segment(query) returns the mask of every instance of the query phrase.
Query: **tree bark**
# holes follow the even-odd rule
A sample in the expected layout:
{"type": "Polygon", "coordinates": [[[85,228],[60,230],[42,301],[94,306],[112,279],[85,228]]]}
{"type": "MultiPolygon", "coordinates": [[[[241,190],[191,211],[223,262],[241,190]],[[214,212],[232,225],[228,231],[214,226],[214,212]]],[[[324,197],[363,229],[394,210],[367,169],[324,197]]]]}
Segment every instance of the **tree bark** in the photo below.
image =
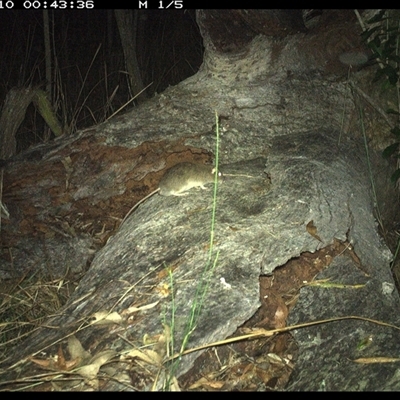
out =
{"type": "MultiPolygon", "coordinates": [[[[27,266],[44,267],[51,264],[61,275],[66,264],[60,261],[61,252],[68,253],[71,266],[83,269],[88,262],[91,266],[66,306],[44,326],[29,337],[4,364],[9,367],[41,351],[44,358],[56,353],[58,344],[75,334],[84,348],[96,353],[112,348],[121,354],[142,343],[142,337],[160,337],[165,334],[161,314],[168,322],[174,313],[175,351],[179,350],[184,334],[188,313],[209,257],[212,191],[191,191],[186,197],[161,197],[156,194],[141,205],[119,229],[118,224],[133,204],[157,187],[160,178],[168,167],[182,161],[213,162],[216,155],[215,110],[220,117],[219,161],[227,179],[218,186],[214,249],[219,251],[217,267],[212,276],[205,274],[208,289],[196,327],[187,345],[191,347],[226,338],[254,314],[259,306],[258,279],[305,252],[314,252],[338,240],[351,242],[360,263],[337,257],[331,270],[340,283],[355,283],[362,276],[363,289],[346,291],[346,313],[353,312],[399,324],[399,296],[395,290],[383,291],[382,286],[394,288],[389,266],[391,254],[378,236],[373,210],[365,152],[359,132],[354,101],[347,82],[347,67],[340,63],[339,56],[360,32],[350,12],[330,12],[321,19],[322,23],[305,35],[297,12],[205,11],[197,14],[206,49],[203,65],[197,74],[129,113],[78,134],[32,150],[7,168],[4,195],[12,215],[2,234],[2,241],[13,251],[12,261],[3,255],[3,262],[20,274],[27,266]],[[90,322],[93,316],[102,311],[118,314],[119,322],[96,326],[90,322]],[[277,38],[260,34],[270,22],[275,21],[277,38]],[[133,307],[149,306],[138,312],[139,318],[132,323],[133,307]],[[318,238],[306,230],[310,223],[317,228],[318,238]],[[231,36],[236,29],[242,34],[231,36]]],[[[352,367],[351,384],[345,386],[347,369],[351,363],[340,348],[348,336],[339,324],[334,334],[328,337],[329,357],[316,353],[324,366],[324,381],[328,388],[356,389],[358,380],[366,381],[365,389],[399,388],[399,383],[384,378],[396,373],[396,366],[386,364],[387,374],[376,380],[381,367],[375,364],[366,369],[352,367]]],[[[335,316],[334,299],[339,300],[343,295],[332,290],[326,293],[322,305],[309,294],[311,318],[335,316]]],[[[304,362],[294,374],[303,380],[291,382],[291,389],[308,389],[320,378],[318,370],[304,362]]],[[[374,342],[376,354],[393,354],[400,346],[389,334],[378,329],[374,342]]],[[[179,376],[190,369],[198,352],[184,357],[174,375],[179,376]]],[[[27,362],[18,368],[19,376],[37,374],[34,364],[27,362]]],[[[365,325],[359,321],[350,329],[355,338],[364,333],[365,325]]],[[[109,379],[102,389],[124,389],[123,385],[109,379]]],[[[366,73],[362,70],[353,77],[359,85],[365,84],[366,73]]],[[[10,368],[3,376],[6,381],[16,376],[16,368],[10,368]]],[[[303,309],[293,317],[302,323],[305,314],[303,309]]],[[[312,329],[312,337],[327,338],[312,329]]],[[[309,354],[304,343],[300,351],[309,354]]],[[[119,370],[124,371],[124,363],[118,363],[119,370]]]]}

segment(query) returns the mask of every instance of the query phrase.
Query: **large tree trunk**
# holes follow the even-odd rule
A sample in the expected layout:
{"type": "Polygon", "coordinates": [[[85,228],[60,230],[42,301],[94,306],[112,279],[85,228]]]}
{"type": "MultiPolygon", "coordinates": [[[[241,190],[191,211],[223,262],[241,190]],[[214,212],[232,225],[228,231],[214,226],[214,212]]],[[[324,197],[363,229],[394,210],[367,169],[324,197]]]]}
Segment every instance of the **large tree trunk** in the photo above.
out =
{"type": "MultiPolygon", "coordinates": [[[[162,316],[171,313],[171,300],[162,290],[170,284],[169,276],[159,272],[167,266],[171,269],[176,287],[166,289],[174,291],[176,351],[180,348],[187,317],[198,282],[207,263],[211,219],[212,191],[190,191],[186,197],[163,197],[156,194],[140,206],[119,229],[119,222],[132,205],[156,188],[165,169],[181,161],[211,162],[215,155],[215,111],[220,117],[219,163],[228,178],[219,185],[214,244],[219,253],[217,267],[211,279],[198,323],[188,343],[189,347],[226,338],[255,313],[259,306],[259,278],[305,252],[314,252],[339,240],[351,242],[359,263],[339,255],[325,274],[341,283],[363,283],[364,287],[339,293],[327,290],[321,303],[315,288],[307,288],[308,307],[292,318],[298,322],[336,316],[340,299],[347,298],[339,315],[357,314],[398,324],[399,299],[396,290],[382,290],[394,287],[389,267],[390,253],[378,236],[374,217],[365,151],[359,132],[352,94],[346,81],[347,67],[339,62],[340,54],[360,48],[358,24],[350,11],[326,13],[320,24],[307,33],[297,11],[224,11],[208,10],[197,14],[206,50],[202,68],[197,74],[129,113],[70,138],[57,139],[51,146],[39,146],[8,167],[5,180],[5,199],[11,214],[2,234],[2,240],[13,255],[12,260],[3,254],[2,262],[16,275],[29,268],[52,268],[52,272],[62,275],[66,267],[77,271],[90,267],[66,306],[41,329],[33,333],[4,365],[10,366],[44,349],[46,356],[57,353],[58,345],[74,333],[81,343],[94,354],[113,348],[121,354],[142,341],[144,334],[153,337],[163,333],[162,316]],[[118,312],[119,323],[99,326],[90,323],[90,318],[99,311],[118,312]],[[140,321],[131,323],[131,306],[151,305],[150,309],[140,312],[140,321]],[[309,226],[315,227],[317,233],[310,234],[309,226]],[[65,254],[68,262],[59,259],[65,254]]],[[[360,321],[339,321],[322,356],[315,348],[300,346],[302,360],[315,354],[309,376],[304,364],[291,385],[292,389],[316,389],[322,379],[328,389],[356,389],[359,381],[367,382],[363,389],[400,388],[400,383],[377,377],[381,367],[371,364],[367,370],[351,362],[341,348],[346,338],[353,345],[366,328],[375,335],[374,353],[391,355],[399,351],[400,343],[384,330],[360,321]]],[[[184,357],[175,374],[179,376],[190,368],[199,352],[184,357]]],[[[28,362],[18,368],[19,377],[35,374],[35,366],[28,362]]],[[[323,326],[302,330],[304,336],[321,337],[323,326]]],[[[361,87],[368,72],[360,71],[354,78],[361,87]]],[[[110,380],[103,389],[125,388],[110,380]]],[[[396,365],[386,366],[386,378],[395,373],[396,365]]],[[[17,375],[16,368],[4,375],[8,380],[17,375]]]]}

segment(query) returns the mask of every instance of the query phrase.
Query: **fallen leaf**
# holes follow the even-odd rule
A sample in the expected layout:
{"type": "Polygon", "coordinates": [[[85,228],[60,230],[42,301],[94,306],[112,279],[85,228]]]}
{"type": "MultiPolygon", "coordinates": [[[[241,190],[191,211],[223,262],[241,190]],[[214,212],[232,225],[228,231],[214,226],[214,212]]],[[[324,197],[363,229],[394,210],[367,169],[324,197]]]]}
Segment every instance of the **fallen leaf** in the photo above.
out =
{"type": "Polygon", "coordinates": [[[160,301],[156,301],[147,305],[145,305],[141,307],[137,307],[133,306],[128,308],[129,309],[125,309],[122,313],[124,315],[133,313],[150,309],[155,307],[159,302],[160,301]]]}
{"type": "Polygon", "coordinates": [[[85,351],[79,340],[73,335],[68,338],[68,349],[71,359],[75,359],[79,358],[82,360],[86,360],[90,358],[91,356],[89,352],[85,351]]]}
{"type": "Polygon", "coordinates": [[[152,365],[161,365],[162,361],[162,357],[156,352],[151,350],[145,350],[141,351],[137,349],[135,349],[130,351],[127,355],[128,356],[133,357],[131,358],[137,357],[144,361],[145,362],[152,365]]]}
{"type": "Polygon", "coordinates": [[[314,224],[313,220],[312,220],[306,225],[306,229],[309,234],[321,242],[323,242],[322,241],[318,235],[317,233],[317,229],[314,224]]]}
{"type": "Polygon", "coordinates": [[[112,350],[106,350],[101,352],[100,352],[93,356],[91,360],[90,361],[91,364],[98,364],[100,367],[106,363],[112,358],[116,356],[116,351],[112,350]]]}
{"type": "Polygon", "coordinates": [[[75,371],[74,372],[78,374],[87,379],[94,379],[97,375],[98,372],[100,368],[100,365],[96,364],[88,364],[90,365],[86,365],[79,368],[75,371]]]}
{"type": "Polygon", "coordinates": [[[91,324],[98,325],[119,324],[122,322],[122,318],[117,312],[113,312],[111,313],[107,311],[103,310],[93,314],[92,318],[94,318],[94,320],[91,324]]]}

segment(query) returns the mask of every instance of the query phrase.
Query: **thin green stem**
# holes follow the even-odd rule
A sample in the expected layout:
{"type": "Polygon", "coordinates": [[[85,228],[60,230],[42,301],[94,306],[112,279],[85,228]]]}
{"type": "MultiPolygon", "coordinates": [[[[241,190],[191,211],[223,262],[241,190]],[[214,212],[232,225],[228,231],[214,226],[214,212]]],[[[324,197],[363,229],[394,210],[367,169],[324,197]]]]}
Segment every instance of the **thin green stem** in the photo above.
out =
{"type": "MultiPolygon", "coordinates": [[[[219,156],[219,118],[216,112],[216,127],[215,174],[213,198],[210,233],[210,242],[207,260],[198,284],[197,285],[195,294],[190,311],[184,332],[182,343],[180,349],[180,353],[184,352],[191,336],[195,329],[211,282],[212,277],[218,262],[219,252],[213,257],[214,247],[215,227],[217,200],[219,156]]],[[[170,348],[172,353],[174,350],[174,342],[173,338],[175,334],[175,301],[173,287],[173,276],[170,272],[170,282],[172,295],[171,330],[171,337],[170,348]]],[[[178,356],[168,368],[167,379],[165,383],[165,389],[169,389],[173,378],[182,358],[178,356]]]]}

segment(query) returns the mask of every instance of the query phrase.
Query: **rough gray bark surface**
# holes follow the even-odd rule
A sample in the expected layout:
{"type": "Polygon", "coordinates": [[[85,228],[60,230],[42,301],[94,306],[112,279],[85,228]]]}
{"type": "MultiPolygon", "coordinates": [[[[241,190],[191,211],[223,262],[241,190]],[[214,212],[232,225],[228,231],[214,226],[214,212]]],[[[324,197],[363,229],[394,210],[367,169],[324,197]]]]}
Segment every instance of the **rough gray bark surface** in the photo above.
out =
{"type": "MultiPolygon", "coordinates": [[[[379,318],[392,323],[398,322],[399,299],[389,270],[390,252],[378,237],[364,149],[352,123],[354,105],[341,70],[333,79],[329,72],[320,70],[321,53],[314,60],[298,49],[300,40],[309,40],[308,51],[312,51],[312,40],[299,34],[277,41],[261,36],[255,37],[241,54],[225,54],[215,51],[205,32],[206,55],[202,69],[194,76],[168,90],[132,112],[70,139],[69,147],[96,136],[110,147],[135,148],[147,141],[168,143],[180,142],[183,147],[212,153],[215,148],[214,111],[221,115],[220,169],[227,174],[244,174],[252,177],[230,176],[218,186],[218,200],[214,244],[219,253],[217,267],[211,278],[200,318],[189,342],[190,347],[226,338],[255,313],[259,305],[258,278],[260,274],[268,274],[288,260],[307,251],[313,252],[337,239],[350,241],[361,262],[357,268],[345,259],[334,264],[322,274],[341,282],[366,284],[363,289],[334,290],[304,289],[291,321],[296,321],[350,314],[379,318]],[[317,228],[320,241],[309,234],[306,227],[311,220],[317,228]]],[[[212,188],[206,191],[192,190],[186,197],[163,197],[155,195],[141,205],[96,254],[87,273],[66,307],[41,330],[34,333],[8,363],[15,362],[60,340],[75,330],[95,312],[103,310],[122,312],[149,289],[170,281],[168,275],[161,281],[156,275],[163,267],[173,267],[177,350],[181,340],[198,281],[207,262],[211,220],[212,188]]],[[[357,340],[372,332],[379,340],[369,351],[398,353],[397,332],[358,321],[347,321],[295,332],[300,344],[301,360],[295,369],[289,389],[399,389],[395,364],[385,365],[386,376],[375,380],[375,367],[350,363],[357,340]]],[[[154,307],[140,314],[141,322],[131,326],[123,324],[117,329],[89,327],[77,335],[87,349],[95,341],[97,350],[111,348],[122,353],[130,349],[130,342],[139,343],[144,334],[152,335],[163,332],[163,319],[171,311],[171,299],[155,289],[146,299],[146,304],[157,303],[154,307]]],[[[125,173],[118,161],[103,174],[96,193],[112,202],[113,196],[124,190],[121,174],[125,173]]],[[[138,157],[128,160],[136,182],[167,166],[168,155],[149,159],[138,157]]],[[[58,162],[65,157],[66,142],[47,155],[47,162],[58,162]]],[[[177,375],[189,370],[198,352],[183,358],[177,375]]],[[[90,192],[91,182],[80,174],[80,200],[90,192]]],[[[75,208],[73,198],[62,207],[75,208]]],[[[40,210],[43,219],[52,210],[40,210]]],[[[110,382],[106,389],[117,388],[110,382]]],[[[81,240],[91,240],[83,234],[81,240]]]]}

